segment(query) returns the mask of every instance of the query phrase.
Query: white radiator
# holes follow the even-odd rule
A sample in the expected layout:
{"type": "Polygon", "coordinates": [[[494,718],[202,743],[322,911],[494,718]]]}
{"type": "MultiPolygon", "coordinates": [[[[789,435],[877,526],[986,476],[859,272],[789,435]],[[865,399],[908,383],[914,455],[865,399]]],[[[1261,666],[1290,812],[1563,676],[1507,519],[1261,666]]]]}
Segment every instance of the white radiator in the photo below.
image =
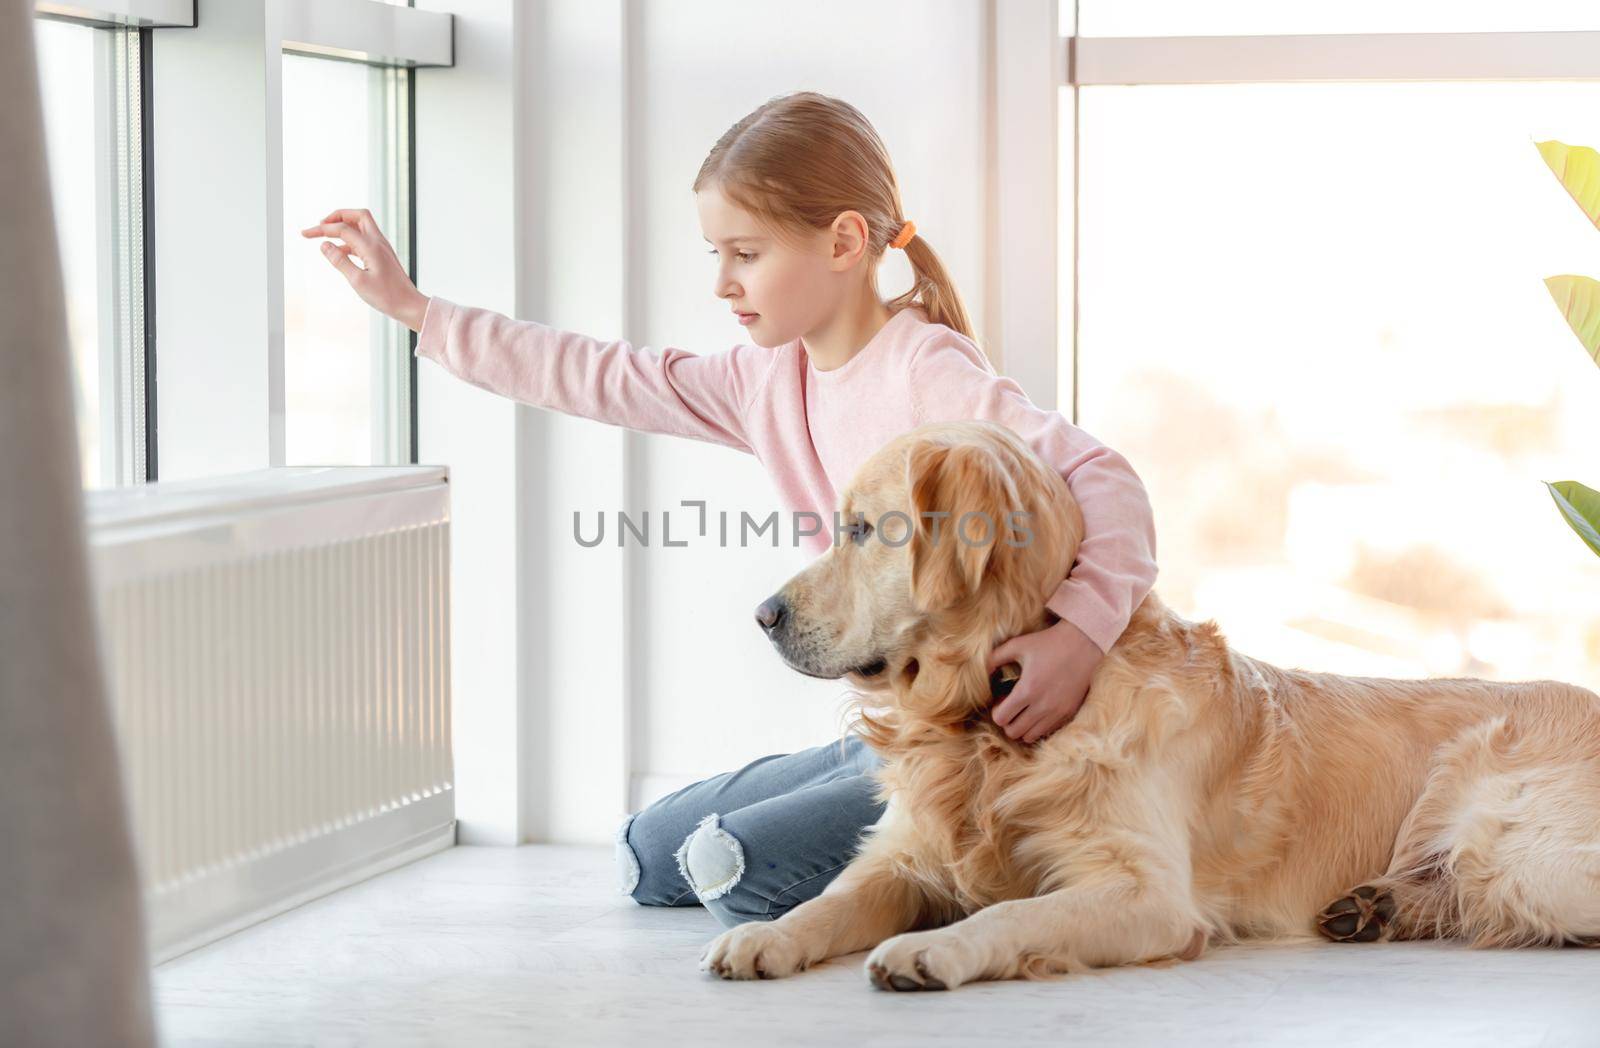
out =
{"type": "Polygon", "coordinates": [[[157,962],[330,891],[455,843],[449,680],[449,503],[446,471],[441,467],[289,468],[195,481],[163,483],[88,493],[88,523],[105,658],[157,962]]]}

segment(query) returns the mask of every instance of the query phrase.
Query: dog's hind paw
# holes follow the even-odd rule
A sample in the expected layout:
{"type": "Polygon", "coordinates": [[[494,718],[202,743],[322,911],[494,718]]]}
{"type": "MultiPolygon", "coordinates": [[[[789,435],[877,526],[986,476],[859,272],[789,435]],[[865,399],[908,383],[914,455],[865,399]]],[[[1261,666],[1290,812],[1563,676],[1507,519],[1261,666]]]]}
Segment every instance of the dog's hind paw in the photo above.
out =
{"type": "Polygon", "coordinates": [[[1332,941],[1351,942],[1371,942],[1386,939],[1388,930],[1395,914],[1395,902],[1391,892],[1369,884],[1358,886],[1346,895],[1328,904],[1317,918],[1317,926],[1322,935],[1332,941]]]}

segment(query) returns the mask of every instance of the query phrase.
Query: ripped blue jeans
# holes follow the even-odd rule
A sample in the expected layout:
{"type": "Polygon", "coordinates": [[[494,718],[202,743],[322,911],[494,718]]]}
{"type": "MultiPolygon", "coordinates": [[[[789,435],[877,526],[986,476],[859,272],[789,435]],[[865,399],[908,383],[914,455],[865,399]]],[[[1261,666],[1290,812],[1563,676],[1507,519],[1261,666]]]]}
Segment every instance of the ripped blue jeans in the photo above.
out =
{"type": "Polygon", "coordinates": [[[669,906],[703,905],[728,928],[747,921],[776,919],[795,906],[820,894],[854,856],[863,832],[881,817],[886,806],[876,799],[877,782],[869,774],[882,760],[858,735],[849,732],[839,740],[793,753],[762,757],[737,770],[691,784],[626,817],[616,831],[616,854],[621,890],[642,905],[669,906]]]}

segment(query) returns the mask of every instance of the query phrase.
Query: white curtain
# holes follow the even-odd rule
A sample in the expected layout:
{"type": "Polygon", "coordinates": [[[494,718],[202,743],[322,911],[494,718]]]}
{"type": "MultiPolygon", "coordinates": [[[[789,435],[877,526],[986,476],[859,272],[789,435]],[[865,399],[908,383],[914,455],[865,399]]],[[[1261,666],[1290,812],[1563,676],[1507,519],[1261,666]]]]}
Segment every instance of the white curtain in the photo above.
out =
{"type": "Polygon", "coordinates": [[[0,1040],[7,1045],[148,1045],[154,1042],[145,931],[141,900],[89,586],[61,273],[47,175],[30,0],[0,0],[0,1040]]]}

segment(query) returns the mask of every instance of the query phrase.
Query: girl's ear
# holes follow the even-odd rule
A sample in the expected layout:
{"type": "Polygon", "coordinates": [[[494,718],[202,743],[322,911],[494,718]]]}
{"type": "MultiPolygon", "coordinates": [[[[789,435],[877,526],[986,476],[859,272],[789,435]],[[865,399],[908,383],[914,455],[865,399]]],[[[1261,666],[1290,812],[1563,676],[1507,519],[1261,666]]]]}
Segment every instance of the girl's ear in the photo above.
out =
{"type": "Polygon", "coordinates": [[[951,445],[925,441],[912,445],[907,459],[907,487],[911,496],[913,519],[910,543],[912,602],[923,611],[947,609],[977,592],[1002,540],[1009,512],[1016,504],[1016,491],[996,454],[980,444],[962,443],[951,445]]]}

